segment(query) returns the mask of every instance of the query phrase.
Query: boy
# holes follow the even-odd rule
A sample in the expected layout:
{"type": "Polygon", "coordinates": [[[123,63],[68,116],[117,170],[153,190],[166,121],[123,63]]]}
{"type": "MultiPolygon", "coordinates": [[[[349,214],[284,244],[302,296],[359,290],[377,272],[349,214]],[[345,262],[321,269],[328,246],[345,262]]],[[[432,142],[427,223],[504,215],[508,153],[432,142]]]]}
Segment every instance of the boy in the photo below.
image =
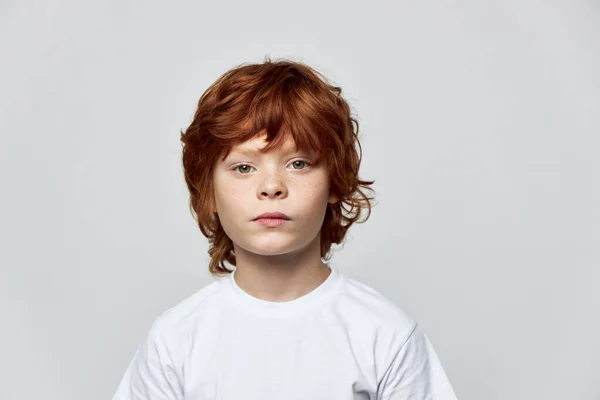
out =
{"type": "Polygon", "coordinates": [[[357,178],[361,159],[357,124],[339,88],[328,84],[326,78],[305,64],[283,60],[273,62],[267,58],[264,63],[239,66],[226,72],[201,96],[193,121],[182,136],[184,176],[190,193],[190,208],[209,244],[209,270],[217,279],[157,318],[134,356],[113,399],[173,400],[177,399],[260,400],[314,399],[333,400],[367,399],[376,400],[456,400],[453,389],[428,338],[412,318],[372,288],[349,278],[329,260],[332,243],[341,244],[349,227],[357,221],[363,209],[371,210],[371,198],[365,194],[374,182],[357,178]],[[230,271],[225,262],[236,268],[230,271]]]}

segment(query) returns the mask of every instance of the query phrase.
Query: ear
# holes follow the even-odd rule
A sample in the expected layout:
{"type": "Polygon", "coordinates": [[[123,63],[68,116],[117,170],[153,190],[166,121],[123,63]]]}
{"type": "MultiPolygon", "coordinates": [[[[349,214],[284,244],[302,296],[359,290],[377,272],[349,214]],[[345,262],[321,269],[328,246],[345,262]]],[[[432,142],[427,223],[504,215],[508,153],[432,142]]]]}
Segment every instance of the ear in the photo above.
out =
{"type": "Polygon", "coordinates": [[[328,200],[328,201],[330,204],[334,204],[338,202],[338,197],[331,193],[330,194],[328,200]]]}
{"type": "Polygon", "coordinates": [[[217,213],[216,201],[213,193],[212,197],[208,202],[208,207],[211,213],[217,213]]]}

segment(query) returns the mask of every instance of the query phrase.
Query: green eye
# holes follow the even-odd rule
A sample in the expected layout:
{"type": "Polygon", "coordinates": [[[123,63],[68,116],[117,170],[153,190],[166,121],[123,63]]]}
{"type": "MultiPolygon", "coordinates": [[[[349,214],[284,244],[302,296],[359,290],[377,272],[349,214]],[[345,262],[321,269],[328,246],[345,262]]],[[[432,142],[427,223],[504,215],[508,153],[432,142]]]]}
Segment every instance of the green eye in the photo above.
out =
{"type": "MultiPolygon", "coordinates": [[[[247,174],[254,168],[246,164],[242,164],[235,167],[234,170],[240,173],[241,174],[247,174]]],[[[293,169],[300,170],[305,169],[309,165],[307,161],[301,160],[297,160],[292,163],[293,169]]]]}
{"type": "Polygon", "coordinates": [[[245,167],[248,169],[244,170],[249,172],[252,167],[249,166],[244,164],[244,165],[237,166],[235,169],[237,170],[235,171],[241,172],[239,173],[245,174],[245,172],[243,172],[239,169],[245,167]]]}
{"type": "Polygon", "coordinates": [[[295,168],[297,165],[298,167],[298,163],[300,163],[300,167],[301,166],[308,164],[306,162],[301,160],[298,160],[293,163],[294,169],[302,169],[304,168],[295,168]]]}

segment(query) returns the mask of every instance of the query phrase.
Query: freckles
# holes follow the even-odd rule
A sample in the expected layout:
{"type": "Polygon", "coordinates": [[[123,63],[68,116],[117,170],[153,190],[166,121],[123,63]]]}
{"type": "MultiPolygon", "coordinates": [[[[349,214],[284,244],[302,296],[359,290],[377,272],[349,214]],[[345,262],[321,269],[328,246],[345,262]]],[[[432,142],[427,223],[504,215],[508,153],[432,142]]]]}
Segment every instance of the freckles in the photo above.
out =
{"type": "Polygon", "coordinates": [[[243,201],[248,198],[249,193],[251,193],[251,189],[247,187],[238,187],[234,185],[233,186],[225,188],[223,194],[227,201],[232,204],[239,203],[243,201]]]}
{"type": "Polygon", "coordinates": [[[327,191],[326,183],[319,181],[314,181],[312,182],[306,182],[303,189],[308,194],[309,192],[311,197],[317,196],[320,196],[322,193],[327,191]]]}

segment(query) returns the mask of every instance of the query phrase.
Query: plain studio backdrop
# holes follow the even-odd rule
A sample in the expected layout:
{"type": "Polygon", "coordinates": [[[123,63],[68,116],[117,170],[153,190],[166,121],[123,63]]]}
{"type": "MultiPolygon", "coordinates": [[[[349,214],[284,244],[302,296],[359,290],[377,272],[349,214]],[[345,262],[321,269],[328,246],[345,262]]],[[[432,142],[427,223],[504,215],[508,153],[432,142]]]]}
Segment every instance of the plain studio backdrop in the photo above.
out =
{"type": "Polygon", "coordinates": [[[215,2],[185,1],[23,2],[3,0],[0,4],[1,249],[0,254],[0,399],[91,400],[111,398],[135,350],[156,316],[214,280],[208,272],[207,245],[188,209],[188,194],[183,179],[179,133],[190,124],[199,96],[221,74],[237,64],[285,57],[310,64],[340,86],[359,119],[364,156],[360,177],[373,180],[378,201],[367,224],[353,226],[343,247],[337,247],[332,260],[349,276],[370,285],[415,317],[429,336],[461,400],[600,399],[600,4],[592,1],[392,1],[215,2]]]}

